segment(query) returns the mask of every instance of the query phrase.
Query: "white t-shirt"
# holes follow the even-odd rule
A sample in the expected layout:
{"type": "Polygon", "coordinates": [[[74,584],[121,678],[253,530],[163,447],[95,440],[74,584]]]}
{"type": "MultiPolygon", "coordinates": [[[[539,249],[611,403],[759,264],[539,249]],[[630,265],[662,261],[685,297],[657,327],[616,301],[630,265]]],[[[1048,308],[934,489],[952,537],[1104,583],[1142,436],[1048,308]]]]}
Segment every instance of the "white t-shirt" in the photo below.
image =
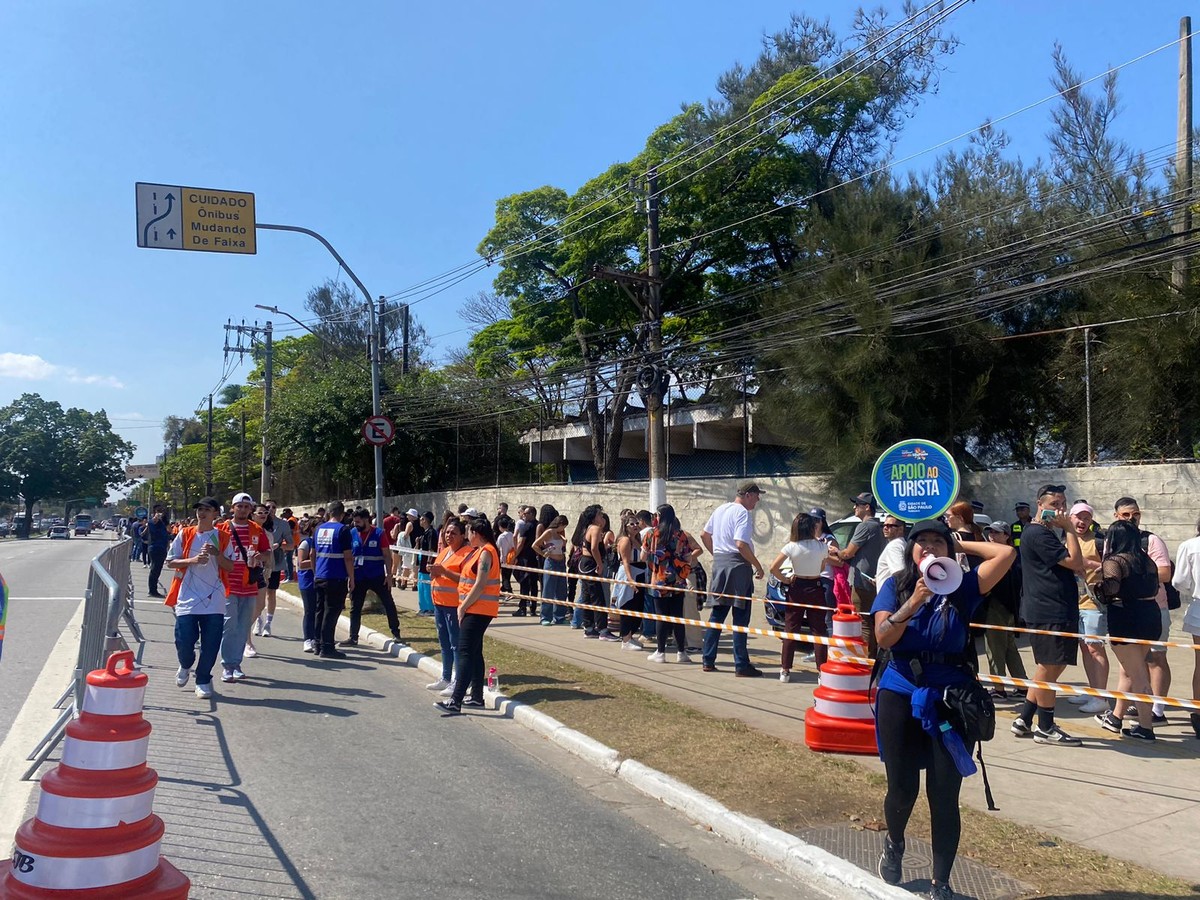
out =
{"type": "Polygon", "coordinates": [[[804,578],[815,578],[821,575],[828,557],[828,549],[826,544],[820,540],[811,539],[797,542],[790,542],[781,547],[781,552],[790,559],[794,576],[804,578]]]}
{"type": "MultiPolygon", "coordinates": [[[[215,551],[219,546],[219,535],[215,528],[206,532],[197,532],[187,556],[197,556],[203,540],[208,540],[212,546],[208,563],[201,565],[192,565],[185,569],[175,612],[176,616],[185,615],[224,614],[226,609],[225,589],[220,577],[215,551]]],[[[185,557],[182,546],[183,536],[182,531],[173,540],[167,556],[167,561],[185,557]]]]}
{"type": "Polygon", "coordinates": [[[502,564],[507,561],[508,554],[515,544],[515,536],[513,532],[507,531],[502,531],[496,537],[496,544],[502,564]]]}
{"type": "Polygon", "coordinates": [[[727,502],[718,507],[711,516],[703,531],[711,535],[714,553],[739,553],[735,541],[741,541],[753,549],[753,526],[749,510],[735,502],[727,502]]]}
{"type": "Polygon", "coordinates": [[[904,550],[906,539],[898,536],[887,543],[877,562],[875,578],[876,587],[880,587],[885,579],[901,571],[904,567],[904,550]]]}

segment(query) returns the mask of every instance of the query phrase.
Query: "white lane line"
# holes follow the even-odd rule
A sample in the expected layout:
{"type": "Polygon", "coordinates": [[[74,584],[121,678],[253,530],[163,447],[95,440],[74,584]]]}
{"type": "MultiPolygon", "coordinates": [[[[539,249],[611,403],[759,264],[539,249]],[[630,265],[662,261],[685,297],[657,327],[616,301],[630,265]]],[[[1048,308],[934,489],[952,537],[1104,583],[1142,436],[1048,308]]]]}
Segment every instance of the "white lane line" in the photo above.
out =
{"type": "Polygon", "coordinates": [[[63,629],[39,676],[0,747],[0,796],[4,796],[4,803],[0,804],[0,840],[7,841],[24,819],[26,807],[35,782],[18,780],[30,763],[25,758],[55,721],[60,713],[52,706],[72,679],[85,607],[81,600],[78,609],[63,629]]]}
{"type": "Polygon", "coordinates": [[[10,602],[20,600],[43,601],[81,600],[83,598],[79,596],[57,596],[53,597],[47,596],[36,597],[24,596],[17,596],[15,597],[10,597],[10,602]]]}

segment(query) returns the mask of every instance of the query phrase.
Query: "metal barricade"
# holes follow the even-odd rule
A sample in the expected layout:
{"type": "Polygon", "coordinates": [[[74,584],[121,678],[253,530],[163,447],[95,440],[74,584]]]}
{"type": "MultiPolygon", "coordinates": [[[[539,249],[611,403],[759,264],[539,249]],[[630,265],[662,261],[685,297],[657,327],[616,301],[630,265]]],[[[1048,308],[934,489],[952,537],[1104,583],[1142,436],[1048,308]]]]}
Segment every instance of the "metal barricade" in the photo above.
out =
{"type": "Polygon", "coordinates": [[[82,707],[87,675],[92,671],[103,667],[109,655],[115,651],[129,648],[118,627],[123,620],[138,646],[136,658],[140,666],[145,644],[145,638],[133,614],[130,568],[130,538],[110,545],[91,560],[84,600],[84,611],[77,660],[70,683],[54,706],[59,709],[70,699],[70,705],[65,707],[54,724],[26,758],[33,763],[22,777],[27,781],[61,741],[67,725],[82,707]]]}

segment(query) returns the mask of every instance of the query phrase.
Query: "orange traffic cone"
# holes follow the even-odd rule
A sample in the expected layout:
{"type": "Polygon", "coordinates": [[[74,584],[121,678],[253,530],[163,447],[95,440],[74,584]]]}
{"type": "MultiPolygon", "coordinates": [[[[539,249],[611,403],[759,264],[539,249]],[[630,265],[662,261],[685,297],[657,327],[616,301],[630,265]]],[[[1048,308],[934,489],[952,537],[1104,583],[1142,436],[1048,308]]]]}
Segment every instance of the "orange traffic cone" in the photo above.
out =
{"type": "Polygon", "coordinates": [[[875,733],[874,716],[870,701],[870,685],[871,667],[848,660],[867,657],[867,648],[862,636],[861,618],[851,606],[841,605],[833,615],[833,636],[855,642],[848,648],[830,646],[829,660],[820,667],[819,685],[814,692],[814,707],[805,715],[805,742],[811,749],[819,751],[864,754],[878,753],[875,733]]]}
{"type": "Polygon", "coordinates": [[[128,650],[112,654],[105,669],[89,673],[80,718],[67,725],[62,762],[42,778],[37,813],[17,830],[10,868],[0,875],[0,900],[46,900],[50,898],[87,898],[91,900],[187,900],[191,881],[158,854],[165,826],[152,809],[158,774],[145,763],[151,725],[141,717],[147,676],[134,670],[134,654],[128,650]]]}

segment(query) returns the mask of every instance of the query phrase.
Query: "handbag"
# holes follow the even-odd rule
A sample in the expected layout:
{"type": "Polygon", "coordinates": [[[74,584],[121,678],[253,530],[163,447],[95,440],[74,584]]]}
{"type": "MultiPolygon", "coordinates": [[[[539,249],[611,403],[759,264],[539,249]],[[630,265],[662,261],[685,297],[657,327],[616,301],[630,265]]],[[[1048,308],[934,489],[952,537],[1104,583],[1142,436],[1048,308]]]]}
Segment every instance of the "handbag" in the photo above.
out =
{"type": "Polygon", "coordinates": [[[949,686],[944,689],[942,700],[948,710],[948,721],[966,743],[991,741],[995,733],[995,708],[993,700],[983,685],[972,677],[970,681],[949,686]]]}

